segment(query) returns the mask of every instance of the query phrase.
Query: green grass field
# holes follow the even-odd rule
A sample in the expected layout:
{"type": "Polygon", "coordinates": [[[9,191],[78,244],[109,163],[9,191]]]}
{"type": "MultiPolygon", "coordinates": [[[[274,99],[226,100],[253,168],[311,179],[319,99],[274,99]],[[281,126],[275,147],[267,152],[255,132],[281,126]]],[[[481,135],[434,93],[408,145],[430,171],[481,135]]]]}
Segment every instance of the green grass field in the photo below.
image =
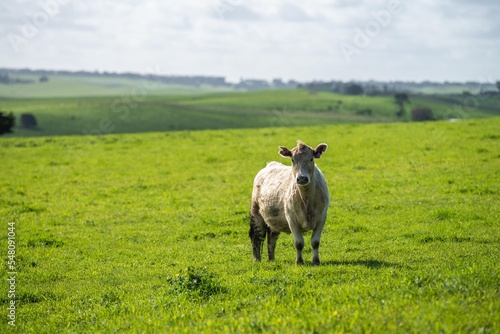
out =
{"type": "MultiPolygon", "coordinates": [[[[68,136],[0,138],[0,152],[3,175],[0,183],[2,256],[7,259],[8,223],[15,223],[16,261],[16,328],[8,325],[8,268],[2,267],[0,332],[23,333],[142,333],[327,333],[331,332],[424,333],[498,333],[500,329],[500,135],[500,118],[454,122],[328,125],[291,128],[287,125],[255,129],[137,133],[100,136],[68,136]],[[293,240],[288,234],[279,237],[275,262],[253,263],[248,235],[248,214],[253,177],[270,160],[284,161],[277,153],[277,145],[293,146],[297,138],[313,145],[326,141],[330,148],[317,162],[327,180],[332,200],[320,250],[322,266],[295,266],[293,240]]],[[[70,99],[66,101],[47,100],[47,105],[67,102],[67,117],[78,106],[76,117],[86,117],[92,125],[92,107],[70,99]]],[[[213,104],[199,102],[202,109],[223,108],[216,96],[209,96],[213,104]]],[[[196,106],[197,97],[190,102],[172,97],[168,104],[196,106]]],[[[168,98],[150,98],[151,106],[168,98]]],[[[311,258],[310,247],[305,248],[304,258],[311,258]]],[[[26,102],[26,110],[40,102],[26,102]]]]}

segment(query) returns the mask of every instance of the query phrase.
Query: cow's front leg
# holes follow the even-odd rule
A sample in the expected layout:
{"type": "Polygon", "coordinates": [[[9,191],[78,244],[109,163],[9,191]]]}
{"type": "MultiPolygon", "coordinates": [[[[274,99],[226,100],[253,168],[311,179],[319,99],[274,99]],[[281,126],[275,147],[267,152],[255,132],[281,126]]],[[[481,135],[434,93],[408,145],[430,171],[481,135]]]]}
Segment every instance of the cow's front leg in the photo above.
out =
{"type": "MultiPolygon", "coordinates": [[[[294,243],[296,250],[297,253],[296,258],[296,264],[304,264],[304,261],[302,255],[302,251],[304,247],[304,239],[301,233],[298,222],[295,216],[293,215],[287,214],[286,216],[289,226],[289,227],[294,238],[294,243]]],[[[288,210],[289,213],[292,210],[288,210]]]]}
{"type": "Polygon", "coordinates": [[[304,261],[302,255],[302,251],[304,247],[304,240],[301,234],[298,234],[297,238],[294,234],[294,236],[295,246],[297,254],[296,255],[296,264],[304,264],[304,261]]]}
{"type": "Polygon", "coordinates": [[[313,251],[312,264],[314,265],[318,265],[320,264],[319,253],[320,240],[323,228],[325,224],[325,220],[323,220],[318,223],[317,227],[313,231],[311,239],[311,246],[313,251]]]}
{"type": "Polygon", "coordinates": [[[313,249],[312,265],[320,265],[319,253],[319,249],[320,241],[318,237],[318,239],[314,239],[314,237],[311,241],[312,251],[313,249]]]}
{"type": "Polygon", "coordinates": [[[302,249],[304,249],[304,238],[300,232],[300,231],[297,224],[290,224],[290,230],[292,230],[293,238],[295,246],[295,250],[297,251],[297,258],[295,259],[295,263],[298,264],[304,264],[304,260],[302,257],[302,249]],[[294,227],[291,226],[294,225],[294,227]]]}

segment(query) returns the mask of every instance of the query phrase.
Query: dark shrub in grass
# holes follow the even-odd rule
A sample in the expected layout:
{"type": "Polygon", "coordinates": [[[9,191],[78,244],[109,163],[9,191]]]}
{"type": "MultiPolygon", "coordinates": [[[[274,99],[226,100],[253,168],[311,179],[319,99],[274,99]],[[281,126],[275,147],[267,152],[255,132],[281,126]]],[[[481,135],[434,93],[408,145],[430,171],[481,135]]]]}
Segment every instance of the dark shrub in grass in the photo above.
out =
{"type": "Polygon", "coordinates": [[[412,121],[430,121],[435,120],[432,110],[428,108],[416,108],[418,109],[413,109],[411,113],[411,117],[412,121]]]}
{"type": "Polygon", "coordinates": [[[21,114],[21,126],[26,129],[36,129],[38,128],[38,124],[37,120],[33,114],[21,114]]]}
{"type": "Polygon", "coordinates": [[[0,135],[7,133],[12,133],[12,129],[15,124],[15,118],[12,113],[12,112],[4,115],[4,114],[5,113],[0,111],[0,135]]]}

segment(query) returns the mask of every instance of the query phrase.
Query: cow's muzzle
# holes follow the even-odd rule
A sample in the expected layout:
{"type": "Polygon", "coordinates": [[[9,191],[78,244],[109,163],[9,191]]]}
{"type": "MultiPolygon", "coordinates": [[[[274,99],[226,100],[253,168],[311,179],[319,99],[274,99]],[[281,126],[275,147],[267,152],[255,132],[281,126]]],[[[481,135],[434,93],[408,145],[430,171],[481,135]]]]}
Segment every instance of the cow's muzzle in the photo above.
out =
{"type": "Polygon", "coordinates": [[[302,185],[307,185],[310,181],[308,176],[300,175],[298,176],[297,177],[297,184],[302,185]]]}

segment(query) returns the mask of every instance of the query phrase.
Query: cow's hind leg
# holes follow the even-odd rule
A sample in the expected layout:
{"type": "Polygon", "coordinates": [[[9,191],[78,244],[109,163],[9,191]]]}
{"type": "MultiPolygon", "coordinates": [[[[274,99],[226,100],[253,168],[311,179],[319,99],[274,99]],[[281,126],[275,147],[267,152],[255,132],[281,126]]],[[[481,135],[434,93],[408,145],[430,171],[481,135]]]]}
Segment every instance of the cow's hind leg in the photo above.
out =
{"type": "Polygon", "coordinates": [[[261,255],[263,247],[263,244],[266,234],[267,227],[263,219],[258,212],[257,213],[253,209],[250,213],[250,225],[249,236],[252,243],[253,257],[255,261],[261,261],[261,255]]]}
{"type": "Polygon", "coordinates": [[[280,232],[278,232],[272,231],[268,226],[267,231],[267,239],[268,257],[268,261],[273,261],[275,258],[275,249],[277,240],[279,236],[280,232]]]}

